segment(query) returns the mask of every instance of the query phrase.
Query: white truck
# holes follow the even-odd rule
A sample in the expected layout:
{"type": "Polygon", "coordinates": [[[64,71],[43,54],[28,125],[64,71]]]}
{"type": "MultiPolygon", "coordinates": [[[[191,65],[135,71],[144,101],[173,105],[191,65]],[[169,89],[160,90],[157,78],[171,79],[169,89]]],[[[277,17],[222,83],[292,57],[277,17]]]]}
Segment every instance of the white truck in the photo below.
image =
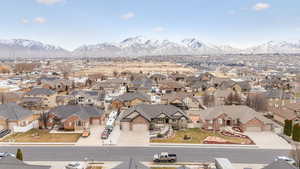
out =
{"type": "Polygon", "coordinates": [[[176,162],[177,160],[177,155],[175,154],[170,154],[167,152],[161,152],[163,153],[156,154],[154,155],[153,160],[155,162],[176,162]]]}

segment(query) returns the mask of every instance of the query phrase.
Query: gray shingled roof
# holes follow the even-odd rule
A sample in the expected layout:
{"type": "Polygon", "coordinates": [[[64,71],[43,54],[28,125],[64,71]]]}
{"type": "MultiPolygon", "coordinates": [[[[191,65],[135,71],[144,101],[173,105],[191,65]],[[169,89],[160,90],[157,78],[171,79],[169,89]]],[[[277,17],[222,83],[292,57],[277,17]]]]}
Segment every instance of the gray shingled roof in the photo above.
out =
{"type": "Polygon", "coordinates": [[[121,163],[121,164],[114,168],[112,169],[148,169],[150,168],[144,165],[139,162],[138,162],[133,159],[128,159],[128,160],[121,163]]]}
{"type": "Polygon", "coordinates": [[[26,118],[31,115],[35,113],[31,111],[20,106],[15,103],[8,103],[6,104],[0,104],[0,116],[1,116],[9,120],[20,120],[26,118]]]}
{"type": "Polygon", "coordinates": [[[47,96],[50,95],[54,94],[55,92],[52,90],[44,88],[33,88],[32,90],[26,93],[26,95],[34,96],[41,95],[47,96]]]}
{"type": "Polygon", "coordinates": [[[297,169],[296,167],[282,160],[278,160],[278,161],[273,162],[265,167],[261,169],[297,169]]]}
{"type": "Polygon", "coordinates": [[[242,123],[246,123],[251,120],[255,118],[256,118],[266,123],[270,123],[270,120],[266,118],[259,113],[252,109],[246,106],[240,105],[242,106],[234,106],[236,105],[231,106],[227,106],[223,105],[224,106],[218,106],[210,108],[207,109],[200,112],[200,117],[205,120],[212,120],[223,114],[225,114],[232,118],[233,119],[239,119],[242,123]]]}
{"type": "Polygon", "coordinates": [[[9,157],[5,157],[1,159],[0,160],[0,169],[50,169],[50,166],[31,165],[29,165],[21,161],[16,159],[16,158],[8,156],[9,157]]]}
{"type": "Polygon", "coordinates": [[[136,92],[132,93],[126,93],[122,95],[121,95],[114,100],[118,100],[124,102],[133,100],[138,98],[139,99],[146,101],[150,101],[150,96],[144,93],[139,92],[136,92]]]}
{"type": "Polygon", "coordinates": [[[175,106],[171,105],[166,105],[158,104],[152,105],[154,104],[142,104],[133,107],[124,112],[124,116],[123,114],[122,119],[124,118],[133,112],[137,112],[139,113],[145,118],[150,121],[151,119],[156,117],[160,115],[160,114],[164,114],[171,118],[172,118],[172,116],[178,112],[180,113],[187,118],[188,118],[185,112],[175,106]]]}
{"type": "Polygon", "coordinates": [[[66,119],[70,116],[72,115],[76,115],[79,116],[80,119],[85,120],[89,119],[91,117],[96,117],[100,116],[103,112],[103,110],[101,109],[97,109],[96,107],[87,105],[62,105],[64,106],[59,106],[50,110],[49,112],[55,114],[58,118],[62,119],[66,119]]]}

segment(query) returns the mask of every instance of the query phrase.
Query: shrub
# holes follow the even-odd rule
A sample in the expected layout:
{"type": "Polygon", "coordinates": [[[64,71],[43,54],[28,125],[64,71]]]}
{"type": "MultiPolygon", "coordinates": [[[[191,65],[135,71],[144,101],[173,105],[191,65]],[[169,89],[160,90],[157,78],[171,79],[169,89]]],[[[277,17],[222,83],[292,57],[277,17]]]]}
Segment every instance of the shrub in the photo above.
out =
{"type": "Polygon", "coordinates": [[[163,135],[160,133],[158,133],[157,136],[157,138],[163,138],[163,135]]]}
{"type": "Polygon", "coordinates": [[[292,128],[293,128],[292,124],[292,120],[285,120],[284,127],[284,134],[288,136],[291,136],[292,134],[292,128]]]}
{"type": "Polygon", "coordinates": [[[16,159],[17,158],[19,160],[23,161],[23,154],[21,150],[22,149],[17,149],[16,159]]]}
{"type": "Polygon", "coordinates": [[[191,137],[187,135],[184,135],[184,140],[188,140],[192,138],[191,137]]]}

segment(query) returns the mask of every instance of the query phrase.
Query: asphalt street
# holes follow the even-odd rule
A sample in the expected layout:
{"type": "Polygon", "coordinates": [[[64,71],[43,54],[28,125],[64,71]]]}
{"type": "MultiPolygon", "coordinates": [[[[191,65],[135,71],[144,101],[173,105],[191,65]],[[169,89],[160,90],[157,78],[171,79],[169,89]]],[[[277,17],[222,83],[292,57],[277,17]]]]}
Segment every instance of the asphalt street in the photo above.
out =
{"type": "Polygon", "coordinates": [[[159,152],[163,152],[176,153],[178,157],[178,161],[183,162],[210,162],[214,160],[214,158],[228,158],[231,162],[236,163],[249,163],[264,164],[272,162],[275,156],[282,155],[288,155],[290,151],[286,150],[256,149],[257,148],[207,148],[185,147],[80,147],[52,146],[47,147],[43,146],[21,147],[10,146],[12,147],[4,146],[0,148],[0,152],[10,152],[15,153],[17,148],[21,148],[24,154],[25,161],[83,161],[86,157],[90,160],[101,161],[125,161],[129,158],[133,158],[139,161],[151,161],[154,154],[159,152]]]}

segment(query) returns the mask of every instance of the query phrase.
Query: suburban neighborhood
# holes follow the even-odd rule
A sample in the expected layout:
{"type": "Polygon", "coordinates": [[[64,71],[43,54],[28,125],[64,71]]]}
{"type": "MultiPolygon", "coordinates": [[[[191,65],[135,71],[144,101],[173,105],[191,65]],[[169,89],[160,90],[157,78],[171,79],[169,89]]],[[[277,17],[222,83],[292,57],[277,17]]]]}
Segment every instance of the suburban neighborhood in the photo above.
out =
{"type": "Polygon", "coordinates": [[[0,8],[0,169],[300,169],[300,0],[132,0],[1,0],[0,8]]]}
{"type": "MultiPolygon", "coordinates": [[[[202,70],[169,62],[161,63],[156,62],[146,63],[139,61],[134,64],[128,63],[127,70],[121,71],[109,68],[101,68],[105,62],[89,62],[85,60],[50,60],[45,61],[33,60],[14,63],[9,61],[3,61],[2,67],[8,70],[1,72],[1,92],[0,117],[1,143],[2,147],[45,146],[88,147],[171,147],[168,151],[172,152],[172,147],[200,147],[224,148],[233,147],[237,149],[242,148],[283,150],[287,152],[270,158],[288,159],[295,162],[276,160],[255,167],[264,168],[283,165],[296,165],[299,151],[298,146],[299,136],[297,135],[300,106],[299,94],[300,74],[287,74],[283,75],[272,70],[251,72],[251,78],[242,74],[248,69],[228,66],[220,67],[214,71],[202,70]],[[99,73],[98,68],[104,69],[99,73]],[[137,66],[145,64],[144,67],[137,66]]],[[[101,160],[97,163],[82,159],[69,165],[86,165],[115,168],[127,168],[134,165],[144,168],[159,167],[159,163],[151,163],[128,157],[127,161],[110,163],[101,160]]],[[[228,163],[232,164],[227,156],[216,157],[205,162],[182,163],[171,164],[171,168],[193,167],[211,168],[228,163]]],[[[12,153],[1,158],[10,165],[22,165],[26,166],[35,164],[41,168],[51,168],[52,162],[45,166],[35,162],[24,163],[14,160],[15,152],[8,152],[12,153]]],[[[162,158],[161,154],[156,158],[162,158]]]]}

